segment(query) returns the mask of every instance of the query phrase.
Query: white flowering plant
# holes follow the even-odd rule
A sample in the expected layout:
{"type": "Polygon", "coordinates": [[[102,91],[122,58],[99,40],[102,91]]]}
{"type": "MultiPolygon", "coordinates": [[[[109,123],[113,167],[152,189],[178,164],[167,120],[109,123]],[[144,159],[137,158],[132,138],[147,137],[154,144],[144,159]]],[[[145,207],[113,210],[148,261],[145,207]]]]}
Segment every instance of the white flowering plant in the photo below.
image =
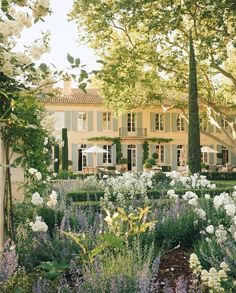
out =
{"type": "Polygon", "coordinates": [[[137,200],[144,203],[150,203],[147,195],[147,191],[153,188],[153,184],[152,179],[154,173],[149,173],[135,174],[127,172],[120,176],[114,177],[109,177],[105,180],[101,180],[100,183],[104,190],[105,191],[104,196],[101,200],[102,204],[106,207],[113,208],[114,210],[114,202],[117,206],[126,208],[130,206],[130,209],[132,209],[132,205],[131,203],[137,200]]]}

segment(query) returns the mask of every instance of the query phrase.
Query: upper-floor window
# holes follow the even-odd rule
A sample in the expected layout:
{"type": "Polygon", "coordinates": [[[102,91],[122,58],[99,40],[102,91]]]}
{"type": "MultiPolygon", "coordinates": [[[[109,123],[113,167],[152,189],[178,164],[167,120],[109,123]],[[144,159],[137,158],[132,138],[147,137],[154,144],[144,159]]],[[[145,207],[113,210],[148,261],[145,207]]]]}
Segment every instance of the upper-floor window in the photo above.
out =
{"type": "Polygon", "coordinates": [[[65,127],[65,113],[63,112],[56,112],[54,113],[55,121],[55,128],[56,130],[60,130],[65,127]]]}
{"type": "Polygon", "coordinates": [[[158,164],[162,164],[164,163],[165,149],[164,145],[160,145],[160,144],[156,146],[156,152],[158,156],[157,160],[156,158],[156,163],[158,164]]]}
{"type": "Polygon", "coordinates": [[[111,145],[103,145],[103,149],[107,151],[106,153],[103,153],[103,162],[104,164],[111,163],[112,163],[111,152],[111,145]]]}
{"type": "Polygon", "coordinates": [[[178,116],[177,114],[177,131],[184,131],[185,129],[185,122],[183,117],[179,114],[178,116]]]}
{"type": "Polygon", "coordinates": [[[228,125],[228,123],[226,119],[222,117],[221,118],[221,126],[223,129],[227,129],[228,125]]]}
{"type": "Polygon", "coordinates": [[[78,112],[78,129],[81,130],[86,130],[87,128],[87,113],[85,112],[78,112]]]}
{"type": "Polygon", "coordinates": [[[103,129],[106,130],[111,130],[112,128],[112,117],[111,112],[103,112],[103,129]]]}
{"type": "Polygon", "coordinates": [[[136,113],[128,113],[127,120],[127,127],[129,132],[135,132],[136,130],[136,113]]]}
{"type": "Polygon", "coordinates": [[[163,114],[157,114],[159,113],[155,114],[155,130],[162,131],[160,130],[164,130],[163,118],[163,114]]]}

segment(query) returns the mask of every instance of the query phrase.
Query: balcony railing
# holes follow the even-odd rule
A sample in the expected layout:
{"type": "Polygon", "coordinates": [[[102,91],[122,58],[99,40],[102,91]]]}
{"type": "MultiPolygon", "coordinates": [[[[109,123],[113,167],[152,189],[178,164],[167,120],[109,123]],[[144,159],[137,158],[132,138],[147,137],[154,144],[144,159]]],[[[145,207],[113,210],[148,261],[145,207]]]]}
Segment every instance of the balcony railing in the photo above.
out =
{"type": "Polygon", "coordinates": [[[125,128],[119,128],[119,136],[122,137],[146,137],[147,135],[147,128],[135,128],[135,130],[131,131],[129,130],[131,129],[125,128]]]}

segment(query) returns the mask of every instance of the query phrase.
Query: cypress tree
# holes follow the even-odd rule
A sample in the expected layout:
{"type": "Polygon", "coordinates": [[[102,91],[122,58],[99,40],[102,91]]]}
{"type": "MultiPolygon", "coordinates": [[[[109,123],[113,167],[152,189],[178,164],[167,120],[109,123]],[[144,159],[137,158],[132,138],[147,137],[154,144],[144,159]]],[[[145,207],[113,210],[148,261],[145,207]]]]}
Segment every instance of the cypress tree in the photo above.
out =
{"type": "Polygon", "coordinates": [[[59,146],[57,143],[54,147],[54,172],[57,173],[59,172],[59,167],[60,163],[59,158],[59,146]]]}
{"type": "Polygon", "coordinates": [[[189,169],[192,174],[200,172],[201,168],[201,157],[200,136],[198,106],[198,97],[197,76],[196,63],[194,50],[193,41],[191,33],[190,34],[190,38],[189,69],[189,119],[188,142],[188,159],[189,169]]]}
{"type": "Polygon", "coordinates": [[[62,148],[62,170],[68,170],[68,141],[67,132],[67,128],[62,128],[62,140],[64,144],[62,148]]]}

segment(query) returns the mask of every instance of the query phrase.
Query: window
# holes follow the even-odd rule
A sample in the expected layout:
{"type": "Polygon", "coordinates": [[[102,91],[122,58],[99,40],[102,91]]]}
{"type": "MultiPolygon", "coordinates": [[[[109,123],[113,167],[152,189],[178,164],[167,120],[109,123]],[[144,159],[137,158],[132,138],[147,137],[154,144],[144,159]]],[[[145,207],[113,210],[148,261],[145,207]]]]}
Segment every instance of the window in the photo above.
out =
{"type": "Polygon", "coordinates": [[[54,113],[55,121],[55,128],[56,130],[60,130],[65,127],[65,113],[63,112],[56,112],[54,113]]]}
{"type": "Polygon", "coordinates": [[[87,128],[87,113],[85,112],[78,112],[78,129],[81,130],[86,130],[87,128]]]}
{"type": "Polygon", "coordinates": [[[222,147],[222,164],[225,165],[229,162],[229,152],[227,148],[223,146],[222,147]]]}
{"type": "Polygon", "coordinates": [[[227,129],[228,125],[228,123],[225,119],[221,117],[221,126],[223,129],[227,129]]]}
{"type": "Polygon", "coordinates": [[[131,132],[135,132],[136,130],[136,113],[128,113],[128,117],[127,121],[128,125],[127,124],[128,128],[128,131],[131,132]]]}
{"type": "Polygon", "coordinates": [[[164,162],[164,156],[165,154],[164,149],[165,149],[164,145],[157,145],[156,148],[156,152],[158,156],[157,161],[156,159],[157,164],[163,164],[164,162]]]}
{"type": "MultiPolygon", "coordinates": [[[[205,152],[201,152],[201,161],[206,164],[209,164],[209,153],[205,152]]],[[[203,147],[202,145],[201,147],[203,147]]]]}
{"type": "Polygon", "coordinates": [[[177,148],[177,166],[185,166],[186,164],[186,149],[184,145],[178,145],[177,148]]]}
{"type": "Polygon", "coordinates": [[[111,154],[111,145],[103,145],[103,149],[107,151],[106,153],[103,153],[103,164],[108,164],[112,163],[111,154]]]}
{"type": "Polygon", "coordinates": [[[177,114],[177,131],[184,131],[185,129],[185,122],[183,117],[179,114],[178,116],[177,114]]]}
{"type": "Polygon", "coordinates": [[[111,112],[104,112],[103,115],[103,129],[106,130],[111,130],[112,126],[111,112]]]}
{"type": "Polygon", "coordinates": [[[155,117],[155,130],[160,131],[164,130],[163,123],[163,114],[156,114],[155,117]]]}
{"type": "Polygon", "coordinates": [[[136,146],[134,145],[128,145],[127,156],[128,154],[128,170],[135,170],[136,166],[136,146]]]}

